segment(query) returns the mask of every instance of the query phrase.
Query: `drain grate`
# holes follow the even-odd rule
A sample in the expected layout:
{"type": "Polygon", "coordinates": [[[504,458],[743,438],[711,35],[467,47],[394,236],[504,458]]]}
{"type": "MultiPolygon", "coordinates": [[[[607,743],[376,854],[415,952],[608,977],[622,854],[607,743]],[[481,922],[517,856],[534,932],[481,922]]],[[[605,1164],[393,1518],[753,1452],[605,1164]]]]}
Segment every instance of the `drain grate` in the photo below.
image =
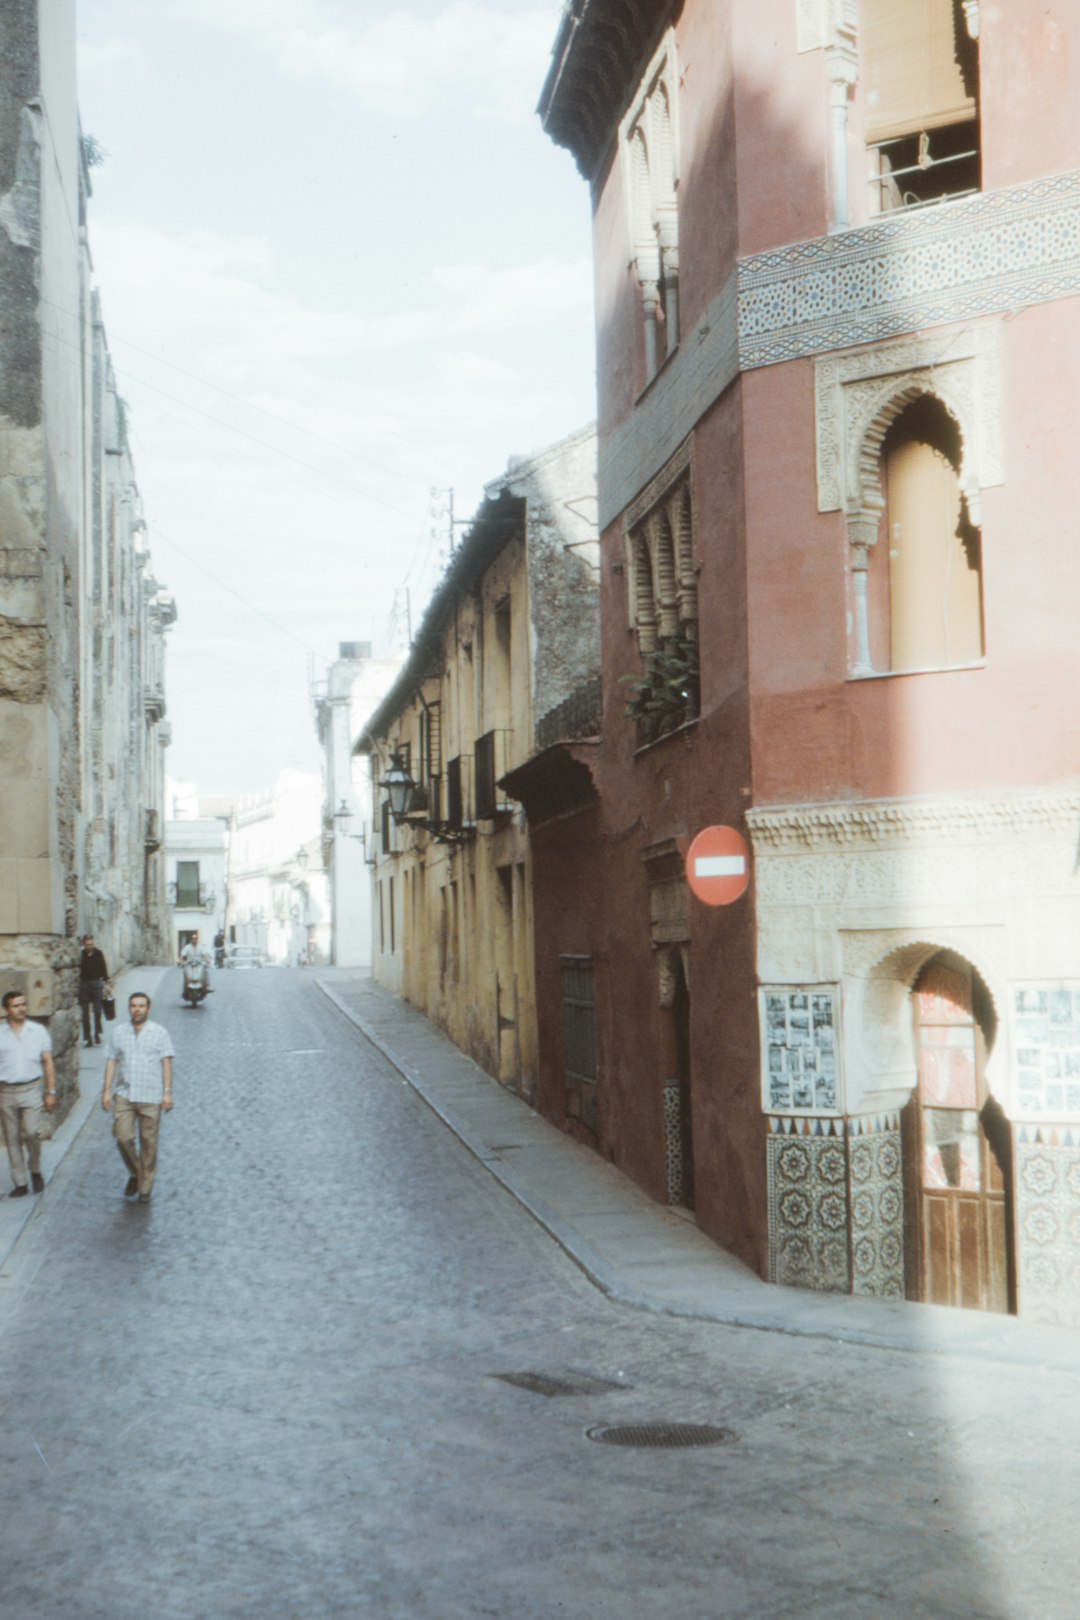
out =
{"type": "Polygon", "coordinates": [[[556,1373],[543,1373],[532,1371],[500,1373],[490,1375],[517,1387],[551,1398],[558,1397],[596,1395],[630,1388],[627,1384],[584,1373],[569,1370],[556,1373]]]}
{"type": "Polygon", "coordinates": [[[627,1447],[678,1448],[700,1447],[732,1443],[739,1439],[733,1430],[706,1424],[650,1422],[641,1424],[614,1426],[597,1426],[586,1431],[587,1438],[600,1443],[627,1447]]]}

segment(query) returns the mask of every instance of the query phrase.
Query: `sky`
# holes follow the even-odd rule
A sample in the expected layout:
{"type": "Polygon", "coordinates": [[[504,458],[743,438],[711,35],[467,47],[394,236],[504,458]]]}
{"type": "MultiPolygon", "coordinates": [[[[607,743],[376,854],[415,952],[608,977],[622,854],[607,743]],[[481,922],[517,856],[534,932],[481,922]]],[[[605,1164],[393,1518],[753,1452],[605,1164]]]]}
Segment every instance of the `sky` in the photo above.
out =
{"type": "Polygon", "coordinates": [[[569,154],[546,139],[535,113],[562,9],[558,0],[197,0],[79,0],[79,92],[83,127],[105,156],[92,173],[89,241],[120,393],[129,406],[131,439],[156,578],[177,597],[179,620],[168,641],[169,773],[211,794],[260,792],[286,767],[320,768],[310,694],[344,641],[370,641],[377,658],[403,651],[447,559],[447,493],[465,520],[509,461],[572,433],[596,415],[589,197],[569,154]]]}

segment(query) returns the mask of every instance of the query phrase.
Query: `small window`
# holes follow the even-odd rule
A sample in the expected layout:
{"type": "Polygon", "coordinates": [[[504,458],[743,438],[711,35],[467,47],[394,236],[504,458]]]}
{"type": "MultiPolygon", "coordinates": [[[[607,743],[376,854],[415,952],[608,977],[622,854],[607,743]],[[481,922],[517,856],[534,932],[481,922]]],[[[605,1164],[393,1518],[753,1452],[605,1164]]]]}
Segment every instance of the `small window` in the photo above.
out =
{"type": "Polygon", "coordinates": [[[594,965],[591,957],[562,956],[560,966],[563,1007],[565,1102],[567,1116],[595,1132],[597,1123],[597,1077],[598,1073],[594,965]]]}
{"type": "Polygon", "coordinates": [[[447,771],[447,822],[450,828],[460,829],[463,824],[462,757],[458,756],[448,762],[447,771]]]}
{"type": "Polygon", "coordinates": [[[178,908],[198,908],[200,904],[200,878],[198,861],[177,861],[176,870],[177,876],[176,880],[177,894],[176,904],[178,908]]]}
{"type": "Polygon", "coordinates": [[[978,102],[979,53],[977,40],[971,36],[963,0],[862,0],[862,51],[871,211],[884,212],[915,207],[976,192],[982,186],[978,102]]]}
{"type": "Polygon", "coordinates": [[[475,776],[475,798],[477,820],[494,820],[497,811],[496,795],[495,732],[490,732],[477,739],[474,764],[475,776]]]}
{"type": "Polygon", "coordinates": [[[926,394],[903,410],[885,436],[881,457],[886,509],[881,535],[869,562],[870,644],[874,669],[896,672],[955,667],[977,662],[984,655],[981,533],[971,522],[959,484],[960,446],[957,427],[939,400],[926,394]]]}

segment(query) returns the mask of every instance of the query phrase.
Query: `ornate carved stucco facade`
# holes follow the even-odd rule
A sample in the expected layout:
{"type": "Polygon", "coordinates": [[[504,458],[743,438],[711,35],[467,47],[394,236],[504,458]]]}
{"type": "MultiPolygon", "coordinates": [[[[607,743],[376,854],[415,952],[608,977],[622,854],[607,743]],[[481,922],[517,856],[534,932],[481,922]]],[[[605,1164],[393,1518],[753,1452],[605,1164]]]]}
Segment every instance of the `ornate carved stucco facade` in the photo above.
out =
{"type": "Polygon", "coordinates": [[[75,103],[75,6],[42,3],[5,9],[0,25],[0,632],[0,979],[29,992],[31,1013],[50,1021],[63,1093],[72,1095],[77,1073],[76,966],[79,934],[94,932],[115,972],[132,962],[160,959],[167,944],[162,860],[163,748],[166,744],[164,638],[176,615],[173,601],[153,577],[126,429],[92,278],[86,226],[89,174],[75,103]]]}
{"type": "MultiPolygon", "coordinates": [[[[600,801],[617,793],[622,827],[640,817],[639,852],[680,849],[708,821],[738,824],[752,843],[755,877],[742,914],[714,918],[692,904],[680,948],[692,999],[688,1025],[693,1175],[700,1223],[777,1281],[862,1293],[929,1298],[922,1245],[935,1240],[918,1174],[928,1116],[915,1004],[934,964],[956,967],[978,991],[987,1102],[1006,1122],[995,1147],[1010,1308],[1040,1319],[1080,1322],[1080,979],[1077,619],[1080,579],[1073,540],[1079,483],[1069,437],[1080,390],[1080,112],[1071,88],[1080,4],[1054,0],[1031,29],[1005,8],[941,0],[942,71],[956,103],[915,110],[910,130],[882,128],[880,39],[901,53],[921,45],[903,32],[918,9],[874,0],[738,0],[730,6],[574,0],[565,16],[540,109],[549,134],[572,150],[592,189],[597,245],[600,512],[605,604],[605,728],[600,801]],[[636,672],[621,570],[644,490],[681,459],[690,464],[696,537],[700,711],[678,734],[643,747],[621,716],[617,684],[636,672]],[[647,329],[660,304],[636,245],[641,162],[626,142],[627,118],[656,82],[665,63],[676,218],[665,217],[677,335],[668,352],[647,329]],[[915,529],[904,457],[921,444],[950,491],[940,579],[904,573],[915,529]],[[970,588],[966,610],[954,594],[956,567],[970,588]],[[680,775],[685,750],[697,750],[697,773],[680,775]]],[[[657,951],[639,904],[639,938],[621,928],[622,960],[599,1024],[610,1121],[599,1145],[651,1187],[663,1188],[664,1097],[639,1052],[664,1038],[644,1014],[632,956],[657,951]],[[637,986],[636,1022],[622,984],[637,986]]],[[[940,1165],[941,1191],[962,1192],[940,1165]]]]}

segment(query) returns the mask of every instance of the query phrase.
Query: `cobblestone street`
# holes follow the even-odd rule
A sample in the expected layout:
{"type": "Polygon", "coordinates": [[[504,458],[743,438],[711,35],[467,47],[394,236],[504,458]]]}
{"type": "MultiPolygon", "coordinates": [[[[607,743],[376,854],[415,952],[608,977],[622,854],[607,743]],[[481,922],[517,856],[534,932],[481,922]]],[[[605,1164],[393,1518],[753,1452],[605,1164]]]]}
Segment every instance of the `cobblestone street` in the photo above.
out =
{"type": "Polygon", "coordinates": [[[839,1620],[923,1615],[968,1620],[1073,1620],[1079,1392],[1075,1371],[908,1354],[649,1315],[606,1300],[305,976],[281,970],[217,976],[217,993],[197,1012],[180,1008],[175,973],[166,977],[153,1008],[176,1042],[176,1112],[163,1123],[158,1187],[148,1208],[124,1202],[124,1169],[98,1108],[41,1198],[0,1279],[0,1389],[5,1490],[0,1545],[0,1609],[13,1620],[454,1620],[511,1615],[528,1619],[839,1620]],[[735,1432],[733,1443],[697,1450],[622,1449],[589,1442],[590,1426],[655,1419],[716,1423],[735,1432]],[[601,1393],[551,1398],[502,1381],[499,1373],[572,1371],[612,1382],[601,1393]]]}

